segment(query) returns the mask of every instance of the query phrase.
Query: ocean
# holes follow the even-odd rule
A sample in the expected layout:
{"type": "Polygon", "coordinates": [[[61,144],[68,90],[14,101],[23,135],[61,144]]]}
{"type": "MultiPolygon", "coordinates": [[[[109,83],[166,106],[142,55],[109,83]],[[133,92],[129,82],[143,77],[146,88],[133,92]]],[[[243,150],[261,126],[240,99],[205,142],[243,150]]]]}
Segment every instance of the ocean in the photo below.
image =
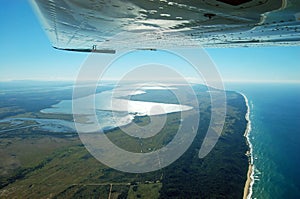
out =
{"type": "Polygon", "coordinates": [[[300,135],[300,84],[269,84],[247,83],[240,84],[231,83],[226,85],[226,90],[232,90],[241,92],[246,96],[249,102],[250,110],[251,130],[249,134],[250,141],[253,147],[254,179],[254,184],[252,188],[252,194],[251,198],[266,199],[270,198],[274,199],[279,198],[300,198],[300,135]]]}

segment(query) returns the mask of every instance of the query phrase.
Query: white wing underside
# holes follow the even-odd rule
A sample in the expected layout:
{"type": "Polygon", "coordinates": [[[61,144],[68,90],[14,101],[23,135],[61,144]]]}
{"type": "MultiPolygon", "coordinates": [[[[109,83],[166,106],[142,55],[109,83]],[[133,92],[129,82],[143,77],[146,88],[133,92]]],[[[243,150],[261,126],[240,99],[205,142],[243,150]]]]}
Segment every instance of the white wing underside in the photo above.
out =
{"type": "Polygon", "coordinates": [[[53,46],[59,49],[79,51],[93,51],[113,53],[117,50],[132,49],[157,49],[213,47],[230,47],[253,46],[300,45],[300,1],[296,0],[244,0],[240,1],[234,0],[194,0],[190,1],[178,0],[130,0],[126,1],[116,0],[32,0],[31,3],[39,17],[46,32],[53,46]]]}

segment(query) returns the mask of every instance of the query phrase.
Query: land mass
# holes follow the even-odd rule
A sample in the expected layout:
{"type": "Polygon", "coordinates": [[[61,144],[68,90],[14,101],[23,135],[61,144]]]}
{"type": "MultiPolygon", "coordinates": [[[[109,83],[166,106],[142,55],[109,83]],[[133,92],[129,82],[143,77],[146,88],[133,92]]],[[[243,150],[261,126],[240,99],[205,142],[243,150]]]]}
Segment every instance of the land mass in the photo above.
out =
{"type": "MultiPolygon", "coordinates": [[[[247,109],[243,96],[235,92],[226,92],[227,98],[227,112],[223,131],[215,147],[206,157],[199,159],[198,154],[210,121],[210,98],[206,88],[202,86],[195,86],[194,89],[200,102],[199,109],[200,117],[199,128],[193,142],[186,152],[172,164],[158,171],[140,174],[126,173],[115,170],[104,165],[95,159],[83,146],[76,132],[55,132],[39,129],[33,121],[15,125],[25,128],[16,128],[12,131],[4,131],[11,127],[12,123],[0,123],[0,169],[0,198],[6,198],[20,197],[25,198],[80,198],[84,197],[95,198],[243,198],[248,169],[248,158],[245,154],[249,149],[244,133],[247,126],[247,121],[245,117],[247,109]]],[[[110,140],[120,147],[133,152],[146,152],[163,147],[172,140],[180,123],[180,113],[169,113],[167,117],[165,128],[155,136],[141,140],[129,136],[117,128],[109,130],[106,134],[110,140]]],[[[59,98],[68,99],[70,93],[61,91],[57,97],[53,97],[53,100],[49,99],[50,92],[39,96],[41,103],[37,105],[37,109],[32,108],[29,103],[14,102],[13,106],[9,104],[9,96],[5,96],[6,101],[0,108],[6,111],[1,118],[13,117],[20,118],[24,117],[51,118],[71,120],[70,116],[64,115],[43,114],[38,111],[58,102],[59,98]],[[47,104],[42,100],[47,98],[47,104]]],[[[168,103],[176,101],[170,92],[152,91],[141,95],[134,96],[132,100],[139,100],[163,102],[168,103]]],[[[140,126],[149,123],[149,116],[136,116],[133,122],[140,126]]],[[[33,93],[27,94],[30,101],[30,96],[38,96],[33,93]]],[[[15,93],[15,97],[20,98],[23,96],[15,93]]]]}

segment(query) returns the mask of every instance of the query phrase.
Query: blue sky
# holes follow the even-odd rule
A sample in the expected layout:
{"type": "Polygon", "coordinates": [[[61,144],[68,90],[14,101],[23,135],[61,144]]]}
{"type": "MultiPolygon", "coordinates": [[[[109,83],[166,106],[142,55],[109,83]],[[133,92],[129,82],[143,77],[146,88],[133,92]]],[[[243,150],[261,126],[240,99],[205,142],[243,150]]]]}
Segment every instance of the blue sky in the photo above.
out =
{"type": "MultiPolygon", "coordinates": [[[[28,2],[24,0],[8,1],[10,0],[1,0],[0,14],[1,34],[0,41],[1,45],[0,52],[0,81],[29,79],[38,80],[74,80],[79,72],[81,66],[89,54],[85,53],[68,52],[56,50],[52,48],[50,43],[28,2]]],[[[300,66],[299,62],[300,54],[300,47],[266,47],[262,48],[205,49],[215,64],[224,81],[251,81],[264,82],[269,81],[284,82],[282,81],[291,82],[300,81],[300,66]]]]}

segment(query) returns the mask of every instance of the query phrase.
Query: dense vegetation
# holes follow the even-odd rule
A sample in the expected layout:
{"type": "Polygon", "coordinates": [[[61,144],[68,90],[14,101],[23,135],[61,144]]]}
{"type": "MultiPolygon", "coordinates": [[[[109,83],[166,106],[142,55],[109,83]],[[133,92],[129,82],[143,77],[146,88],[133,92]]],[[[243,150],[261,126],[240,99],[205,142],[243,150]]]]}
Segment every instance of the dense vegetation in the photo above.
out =
{"type": "Polygon", "coordinates": [[[228,105],[231,106],[226,117],[226,126],[221,137],[214,148],[205,158],[201,159],[198,158],[198,153],[204,136],[202,132],[206,132],[208,122],[205,119],[200,121],[200,127],[197,135],[191,146],[185,154],[174,163],[168,167],[164,169],[163,185],[160,194],[160,198],[242,198],[244,185],[248,166],[248,161],[245,153],[248,149],[243,135],[245,131],[246,123],[245,117],[246,107],[242,96],[235,93],[227,93],[228,105]],[[235,114],[235,117],[230,115],[235,114]]]}

